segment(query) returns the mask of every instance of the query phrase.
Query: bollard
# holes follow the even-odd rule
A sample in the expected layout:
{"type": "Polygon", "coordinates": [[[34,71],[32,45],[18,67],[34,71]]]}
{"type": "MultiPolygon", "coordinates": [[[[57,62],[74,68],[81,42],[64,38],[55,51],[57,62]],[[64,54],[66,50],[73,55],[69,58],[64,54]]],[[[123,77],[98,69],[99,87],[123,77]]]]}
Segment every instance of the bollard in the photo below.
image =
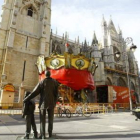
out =
{"type": "Polygon", "coordinates": [[[105,107],[103,103],[103,113],[104,115],[105,113],[105,108],[104,107],[105,107]]]}
{"type": "Polygon", "coordinates": [[[115,111],[117,111],[117,107],[115,103],[115,111]]]}

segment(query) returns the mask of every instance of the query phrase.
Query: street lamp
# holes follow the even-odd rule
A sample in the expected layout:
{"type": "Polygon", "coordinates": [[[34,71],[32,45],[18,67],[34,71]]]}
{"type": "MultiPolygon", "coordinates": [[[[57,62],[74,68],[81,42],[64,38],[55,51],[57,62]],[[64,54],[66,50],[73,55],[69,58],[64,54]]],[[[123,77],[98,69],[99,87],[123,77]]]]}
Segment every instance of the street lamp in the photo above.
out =
{"type": "MultiPolygon", "coordinates": [[[[124,64],[126,64],[126,68],[127,80],[128,84],[129,98],[130,109],[132,112],[132,102],[131,93],[130,86],[129,73],[129,69],[128,65],[129,67],[128,59],[128,55],[126,51],[126,48],[124,52],[121,53],[126,56],[126,61],[128,61],[124,64]]],[[[130,45],[130,50],[135,51],[135,50],[137,47],[137,46],[133,44],[133,40],[131,37],[128,37],[128,39],[127,37],[125,41],[126,45],[127,45],[131,43],[132,43],[131,47],[130,45]]],[[[115,54],[117,58],[118,57],[119,58],[121,54],[120,52],[116,52],[115,54]]]]}

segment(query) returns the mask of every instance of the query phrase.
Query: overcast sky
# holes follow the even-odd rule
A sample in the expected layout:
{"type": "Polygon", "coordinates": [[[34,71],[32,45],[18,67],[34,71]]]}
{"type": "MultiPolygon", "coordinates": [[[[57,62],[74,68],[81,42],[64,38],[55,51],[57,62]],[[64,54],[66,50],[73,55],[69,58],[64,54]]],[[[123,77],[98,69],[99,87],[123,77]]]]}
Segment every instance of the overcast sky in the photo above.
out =
{"type": "MultiPolygon", "coordinates": [[[[73,40],[79,36],[80,40],[80,42],[82,42],[86,39],[90,44],[93,36],[93,31],[95,31],[98,39],[100,38],[101,34],[101,23],[103,14],[108,24],[111,15],[113,21],[116,28],[117,29],[119,24],[122,31],[123,35],[124,38],[131,37],[133,38],[133,42],[137,45],[137,49],[135,53],[136,58],[138,62],[139,67],[140,69],[140,15],[140,0],[52,0],[52,6],[51,29],[52,27],[54,33],[56,33],[56,28],[57,30],[57,34],[61,36],[67,31],[69,34],[69,38],[73,40]]],[[[0,6],[1,6],[4,0],[0,0],[0,6]]]]}

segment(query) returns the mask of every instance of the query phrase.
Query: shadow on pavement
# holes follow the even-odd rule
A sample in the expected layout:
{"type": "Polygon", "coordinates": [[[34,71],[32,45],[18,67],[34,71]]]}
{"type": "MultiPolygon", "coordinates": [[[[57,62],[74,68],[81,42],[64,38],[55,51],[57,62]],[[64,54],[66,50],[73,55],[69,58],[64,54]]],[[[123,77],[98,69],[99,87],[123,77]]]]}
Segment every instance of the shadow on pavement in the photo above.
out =
{"type": "MultiPolygon", "coordinates": [[[[95,134],[99,133],[103,133],[101,134],[105,133],[108,134],[106,133],[111,133],[110,131],[106,132],[77,132],[63,133],[56,133],[61,135],[62,134],[71,134],[69,135],[74,134],[92,134],[97,133],[95,134]]],[[[112,133],[123,133],[130,132],[134,132],[139,131],[140,132],[140,130],[134,129],[133,130],[125,131],[120,130],[122,131],[113,131],[112,133]]],[[[140,134],[140,133],[139,133],[139,134],[140,134]]]]}
{"type": "MultiPolygon", "coordinates": [[[[54,119],[54,123],[65,122],[77,121],[88,120],[96,119],[100,119],[102,118],[95,116],[97,117],[90,116],[92,117],[83,117],[79,116],[81,117],[74,117],[76,116],[69,118],[64,117],[60,117],[59,119],[59,117],[55,117],[54,119]]],[[[25,125],[25,119],[20,116],[22,115],[9,115],[11,118],[17,121],[16,123],[11,121],[12,122],[5,122],[1,124],[0,125],[12,126],[13,125],[25,125]]],[[[36,115],[35,118],[36,124],[40,124],[39,117],[39,115],[36,115]]],[[[48,119],[46,119],[46,122],[48,122],[48,119]]]]}
{"type": "Polygon", "coordinates": [[[0,136],[5,136],[6,135],[7,136],[18,135],[16,136],[21,135],[25,135],[25,133],[15,133],[17,134],[13,133],[5,133],[1,134],[0,132],[0,136]]]}
{"type": "MultiPolygon", "coordinates": [[[[59,139],[97,139],[102,138],[100,139],[114,138],[121,138],[119,139],[123,138],[127,138],[140,137],[140,133],[130,134],[119,134],[121,133],[117,134],[103,134],[99,135],[93,134],[88,134],[82,133],[82,135],[76,136],[70,135],[72,136],[65,136],[63,135],[64,136],[57,135],[59,139]]],[[[64,134],[66,135],[66,133],[64,134]]],[[[74,132],[73,134],[75,134],[74,132]]]]}

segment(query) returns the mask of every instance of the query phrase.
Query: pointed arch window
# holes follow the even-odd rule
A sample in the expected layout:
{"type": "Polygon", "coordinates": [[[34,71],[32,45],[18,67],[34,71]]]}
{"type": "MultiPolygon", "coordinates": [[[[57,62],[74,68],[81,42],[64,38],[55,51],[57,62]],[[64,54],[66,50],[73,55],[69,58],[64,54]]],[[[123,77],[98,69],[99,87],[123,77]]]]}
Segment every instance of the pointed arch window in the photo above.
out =
{"type": "Polygon", "coordinates": [[[28,9],[27,15],[33,17],[33,9],[31,5],[28,9]]]}
{"type": "Polygon", "coordinates": [[[112,85],[112,82],[110,78],[108,76],[105,83],[107,84],[105,85],[112,85]]]}
{"type": "Polygon", "coordinates": [[[135,92],[135,86],[133,82],[130,83],[131,87],[130,85],[132,91],[133,89],[135,92]]]}
{"type": "Polygon", "coordinates": [[[55,52],[55,45],[56,44],[52,43],[52,52],[55,52]]]}
{"type": "Polygon", "coordinates": [[[61,54],[61,49],[59,45],[56,47],[56,52],[59,54],[61,54]]]}
{"type": "Polygon", "coordinates": [[[117,86],[127,87],[127,85],[123,78],[120,77],[117,82],[117,86]]]}

